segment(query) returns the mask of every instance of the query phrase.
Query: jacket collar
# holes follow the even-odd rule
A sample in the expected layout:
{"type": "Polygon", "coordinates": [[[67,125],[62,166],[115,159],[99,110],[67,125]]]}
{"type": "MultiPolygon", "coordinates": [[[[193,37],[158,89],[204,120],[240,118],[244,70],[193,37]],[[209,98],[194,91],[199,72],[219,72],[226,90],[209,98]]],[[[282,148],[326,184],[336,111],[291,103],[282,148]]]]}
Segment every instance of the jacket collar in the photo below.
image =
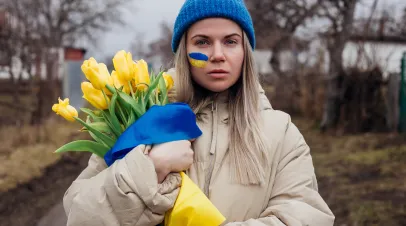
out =
{"type": "MultiPolygon", "coordinates": [[[[227,110],[227,106],[229,102],[228,91],[225,91],[218,94],[214,97],[213,97],[212,101],[202,112],[198,113],[198,117],[201,118],[205,118],[206,114],[211,114],[212,111],[216,110],[218,114],[219,119],[224,123],[228,122],[229,115],[227,110]]],[[[271,104],[266,95],[264,90],[260,84],[259,86],[259,106],[261,111],[267,110],[271,110],[272,108],[271,104]]]]}

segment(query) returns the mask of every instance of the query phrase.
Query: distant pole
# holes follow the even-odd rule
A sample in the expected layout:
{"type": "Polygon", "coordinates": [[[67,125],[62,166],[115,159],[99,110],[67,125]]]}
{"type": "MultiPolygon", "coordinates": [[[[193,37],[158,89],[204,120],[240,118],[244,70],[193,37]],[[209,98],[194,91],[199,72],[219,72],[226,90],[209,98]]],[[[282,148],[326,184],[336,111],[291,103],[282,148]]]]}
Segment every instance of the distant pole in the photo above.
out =
{"type": "Polygon", "coordinates": [[[406,52],[404,52],[401,61],[401,81],[400,90],[399,95],[400,93],[399,102],[399,106],[400,104],[399,111],[400,109],[399,120],[399,132],[404,133],[402,132],[406,132],[406,91],[405,87],[406,73],[406,52]]]}

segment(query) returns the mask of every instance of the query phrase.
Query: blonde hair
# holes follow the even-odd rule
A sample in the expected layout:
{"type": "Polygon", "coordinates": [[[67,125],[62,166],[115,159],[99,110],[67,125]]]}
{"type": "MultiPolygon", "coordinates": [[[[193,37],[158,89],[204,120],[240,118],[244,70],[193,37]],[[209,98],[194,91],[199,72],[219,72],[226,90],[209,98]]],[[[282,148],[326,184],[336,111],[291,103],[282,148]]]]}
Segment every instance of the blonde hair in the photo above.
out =
{"type": "MultiPolygon", "coordinates": [[[[230,139],[229,150],[231,169],[231,181],[246,185],[251,184],[261,184],[265,178],[265,170],[267,166],[266,155],[267,148],[265,135],[261,127],[261,121],[259,101],[259,79],[255,67],[252,49],[249,43],[248,38],[244,32],[243,38],[244,52],[244,59],[242,71],[242,75],[235,85],[230,89],[229,96],[230,100],[228,105],[229,113],[230,139]]],[[[202,109],[210,104],[210,96],[200,92],[201,88],[192,80],[192,78],[187,57],[186,42],[186,35],[183,35],[176,53],[175,58],[176,77],[175,81],[176,93],[176,100],[187,103],[191,106],[195,113],[199,113],[202,109]]]]}

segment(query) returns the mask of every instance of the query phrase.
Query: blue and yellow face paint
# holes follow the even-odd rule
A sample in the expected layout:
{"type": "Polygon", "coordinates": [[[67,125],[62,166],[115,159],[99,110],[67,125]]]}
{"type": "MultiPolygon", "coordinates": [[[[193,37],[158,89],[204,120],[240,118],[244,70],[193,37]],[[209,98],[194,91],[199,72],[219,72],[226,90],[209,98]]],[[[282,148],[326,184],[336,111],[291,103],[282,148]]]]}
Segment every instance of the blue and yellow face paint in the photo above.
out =
{"type": "Polygon", "coordinates": [[[208,61],[208,56],[202,53],[196,52],[192,53],[189,53],[189,58],[188,58],[191,65],[195,67],[202,68],[203,68],[207,65],[208,61]]]}

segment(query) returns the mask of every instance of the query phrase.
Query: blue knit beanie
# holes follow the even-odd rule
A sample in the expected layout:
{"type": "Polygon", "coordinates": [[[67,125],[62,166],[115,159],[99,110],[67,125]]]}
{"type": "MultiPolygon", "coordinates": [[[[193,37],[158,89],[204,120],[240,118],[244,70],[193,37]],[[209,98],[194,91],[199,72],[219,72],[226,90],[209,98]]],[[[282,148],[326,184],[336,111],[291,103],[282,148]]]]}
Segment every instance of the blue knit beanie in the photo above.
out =
{"type": "Polygon", "coordinates": [[[179,13],[176,19],[174,27],[174,31],[172,39],[172,51],[175,53],[179,45],[180,40],[182,36],[187,30],[191,25],[200,20],[207,18],[217,17],[226,18],[232,20],[241,26],[247,35],[250,43],[253,49],[255,49],[256,40],[255,39],[255,33],[253,25],[252,19],[245,5],[243,0],[186,0],[179,13]]]}

